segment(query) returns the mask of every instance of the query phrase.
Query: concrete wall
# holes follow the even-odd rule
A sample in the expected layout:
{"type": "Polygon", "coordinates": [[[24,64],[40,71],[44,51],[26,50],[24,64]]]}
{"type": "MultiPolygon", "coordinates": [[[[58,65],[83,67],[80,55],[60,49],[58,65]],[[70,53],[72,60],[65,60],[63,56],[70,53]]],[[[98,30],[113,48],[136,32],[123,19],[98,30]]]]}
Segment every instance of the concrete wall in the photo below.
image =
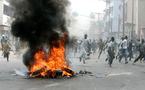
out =
{"type": "Polygon", "coordinates": [[[0,25],[2,25],[3,21],[3,0],[0,0],[0,25]]]}
{"type": "Polygon", "coordinates": [[[129,30],[133,29],[131,28],[132,24],[132,16],[133,16],[134,32],[134,35],[137,35],[136,38],[142,38],[140,37],[141,35],[141,30],[145,28],[145,16],[144,18],[145,14],[145,10],[144,12],[145,8],[145,0],[130,0],[126,0],[127,6],[127,18],[125,22],[126,23],[128,27],[127,26],[128,30],[129,30]],[[133,4],[132,2],[134,1],[134,11],[134,15],[132,15],[132,13],[133,9],[132,9],[133,7],[132,3],[133,4]]]}
{"type": "Polygon", "coordinates": [[[121,4],[122,4],[122,0],[112,0],[113,4],[113,10],[112,17],[113,15],[112,20],[112,33],[114,37],[119,38],[120,35],[119,35],[121,31],[120,28],[121,22],[120,21],[122,16],[122,12],[120,8],[121,4]]]}
{"type": "Polygon", "coordinates": [[[144,12],[145,8],[145,0],[138,0],[138,34],[141,39],[141,31],[144,27],[145,29],[145,10],[144,12]]]}

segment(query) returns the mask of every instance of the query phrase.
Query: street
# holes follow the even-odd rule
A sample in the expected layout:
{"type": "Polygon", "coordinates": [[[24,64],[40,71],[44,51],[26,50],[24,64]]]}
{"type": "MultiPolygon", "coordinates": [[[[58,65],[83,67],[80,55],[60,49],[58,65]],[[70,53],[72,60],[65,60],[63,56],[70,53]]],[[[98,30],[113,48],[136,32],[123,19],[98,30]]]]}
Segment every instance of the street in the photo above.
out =
{"type": "Polygon", "coordinates": [[[22,63],[22,55],[17,55],[19,54],[13,55],[15,54],[11,53],[10,58],[10,62],[7,62],[1,55],[0,58],[1,62],[0,63],[0,90],[144,90],[145,79],[144,74],[145,76],[145,69],[144,71],[145,66],[144,63],[136,63],[136,65],[132,65],[132,62],[129,62],[129,64],[124,64],[123,61],[120,65],[116,59],[114,62],[112,66],[112,68],[110,68],[105,60],[105,54],[102,55],[100,60],[96,60],[98,59],[96,58],[98,54],[92,55],[90,60],[87,60],[85,65],[81,63],[80,63],[78,58],[71,58],[72,63],[72,67],[74,71],[78,72],[81,70],[85,70],[93,73],[91,74],[78,75],[72,78],[68,79],[26,79],[25,77],[19,76],[15,74],[15,70],[21,70],[25,69],[25,67],[22,63]]]}
{"type": "Polygon", "coordinates": [[[145,90],[145,24],[145,19],[143,18],[145,15],[145,0],[0,0],[0,38],[1,42],[0,47],[0,90],[145,90]],[[114,59],[117,54],[120,60],[114,59]],[[134,58],[128,62],[127,58],[134,58]],[[137,61],[140,59],[144,59],[143,61],[137,61]],[[100,56],[101,52],[103,54],[100,56]],[[28,50],[24,49],[27,48],[28,50]]]}

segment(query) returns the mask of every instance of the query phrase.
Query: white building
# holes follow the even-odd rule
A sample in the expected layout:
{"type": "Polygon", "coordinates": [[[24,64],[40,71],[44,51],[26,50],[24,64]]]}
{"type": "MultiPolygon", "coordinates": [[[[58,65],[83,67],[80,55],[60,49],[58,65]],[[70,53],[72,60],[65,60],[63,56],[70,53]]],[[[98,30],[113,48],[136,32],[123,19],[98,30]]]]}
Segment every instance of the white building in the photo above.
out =
{"type": "Polygon", "coordinates": [[[145,17],[144,19],[145,14],[144,9],[145,11],[145,0],[125,0],[126,6],[127,11],[126,16],[127,17],[125,22],[126,30],[127,32],[128,30],[128,33],[131,37],[131,34],[133,34],[133,38],[139,38],[137,39],[141,38],[145,38],[145,17]]]}
{"type": "Polygon", "coordinates": [[[113,36],[117,38],[120,38],[121,35],[120,35],[122,31],[122,23],[121,22],[123,21],[121,21],[123,13],[122,15],[122,7],[121,9],[122,4],[122,0],[106,0],[106,8],[105,12],[106,14],[104,18],[105,22],[106,31],[107,31],[109,35],[107,36],[113,36]]]}
{"type": "Polygon", "coordinates": [[[11,35],[10,34],[10,25],[12,21],[12,18],[13,12],[10,6],[9,0],[0,0],[0,35],[3,34],[11,35]]]}

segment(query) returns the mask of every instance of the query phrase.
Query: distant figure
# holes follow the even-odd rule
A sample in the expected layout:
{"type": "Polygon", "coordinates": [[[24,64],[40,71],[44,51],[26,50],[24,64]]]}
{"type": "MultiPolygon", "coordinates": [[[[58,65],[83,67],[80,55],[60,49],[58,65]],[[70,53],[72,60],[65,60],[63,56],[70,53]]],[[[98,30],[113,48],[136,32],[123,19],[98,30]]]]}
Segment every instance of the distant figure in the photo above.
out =
{"type": "Polygon", "coordinates": [[[93,40],[92,45],[91,44],[93,54],[97,53],[96,52],[97,47],[97,43],[96,40],[93,40]]]}
{"type": "Polygon", "coordinates": [[[135,57],[137,57],[139,53],[139,48],[141,43],[140,39],[137,39],[135,43],[135,50],[134,51],[135,57]]]}
{"type": "Polygon", "coordinates": [[[80,58],[80,63],[82,60],[84,65],[86,62],[85,62],[87,58],[88,60],[89,56],[88,50],[89,44],[88,45],[89,42],[87,38],[87,35],[85,35],[84,38],[84,40],[82,40],[81,47],[81,54],[79,58],[80,58]]]}
{"type": "Polygon", "coordinates": [[[2,52],[3,50],[3,48],[6,43],[7,43],[7,39],[6,39],[5,35],[2,35],[1,42],[2,52]]]}
{"type": "Polygon", "coordinates": [[[119,57],[119,61],[120,63],[123,57],[125,58],[125,64],[129,63],[128,62],[127,60],[128,54],[128,40],[127,42],[128,37],[126,36],[125,35],[124,39],[121,44],[122,49],[121,52],[121,56],[119,57]]]}
{"type": "Polygon", "coordinates": [[[122,36],[121,41],[118,45],[118,52],[116,56],[116,59],[121,58],[122,52],[122,43],[124,39],[124,36],[123,38],[122,36]]]}
{"type": "Polygon", "coordinates": [[[3,48],[3,53],[5,59],[6,57],[8,62],[9,60],[10,49],[11,49],[8,43],[6,43],[3,48]]]}
{"type": "Polygon", "coordinates": [[[113,60],[115,57],[115,48],[116,44],[115,46],[115,40],[113,36],[108,44],[108,51],[107,49],[108,57],[108,63],[111,68],[112,66],[113,60]]]}
{"type": "Polygon", "coordinates": [[[8,62],[9,61],[9,57],[10,51],[11,50],[10,45],[8,41],[8,38],[4,36],[6,35],[2,35],[1,43],[2,49],[2,53],[3,51],[2,55],[3,55],[5,59],[6,57],[8,62]]]}
{"type": "Polygon", "coordinates": [[[129,55],[128,55],[130,62],[133,57],[133,41],[131,39],[128,46],[128,51],[129,55]]]}
{"type": "Polygon", "coordinates": [[[144,58],[145,60],[144,56],[145,58],[145,42],[143,38],[142,41],[140,45],[139,46],[139,56],[134,60],[133,64],[135,64],[139,59],[142,60],[144,58]]]}
{"type": "Polygon", "coordinates": [[[98,59],[99,59],[105,47],[105,44],[101,38],[98,43],[99,52],[98,59]]]}

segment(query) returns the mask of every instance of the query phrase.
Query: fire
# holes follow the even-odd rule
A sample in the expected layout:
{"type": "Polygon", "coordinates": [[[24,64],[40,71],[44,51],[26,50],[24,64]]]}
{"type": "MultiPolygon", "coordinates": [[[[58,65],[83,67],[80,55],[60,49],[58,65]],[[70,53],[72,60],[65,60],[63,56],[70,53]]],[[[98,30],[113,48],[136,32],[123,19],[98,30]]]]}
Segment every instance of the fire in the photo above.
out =
{"type": "Polygon", "coordinates": [[[61,74],[61,76],[65,76],[70,77],[74,75],[74,72],[71,70],[69,65],[65,57],[65,47],[66,35],[63,35],[65,36],[60,39],[60,40],[52,42],[52,45],[50,46],[50,50],[48,54],[42,49],[37,51],[35,55],[34,56],[34,61],[33,66],[32,64],[29,68],[29,76],[32,77],[58,77],[56,76],[59,71],[61,74]],[[56,44],[57,42],[57,47],[53,44],[56,44]]]}

